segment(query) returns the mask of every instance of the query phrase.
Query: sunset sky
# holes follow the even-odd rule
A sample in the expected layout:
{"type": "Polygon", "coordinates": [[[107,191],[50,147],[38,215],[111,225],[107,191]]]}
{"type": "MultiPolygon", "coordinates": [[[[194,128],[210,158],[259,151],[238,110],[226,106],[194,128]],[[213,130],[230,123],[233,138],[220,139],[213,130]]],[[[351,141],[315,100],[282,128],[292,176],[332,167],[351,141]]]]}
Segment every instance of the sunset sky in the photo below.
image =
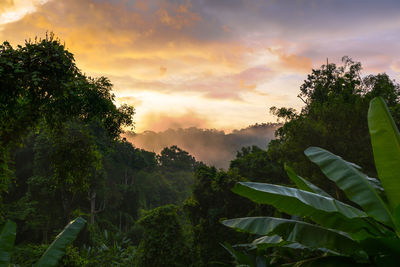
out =
{"type": "Polygon", "coordinates": [[[301,108],[302,102],[297,97],[299,87],[313,67],[318,67],[327,61],[339,63],[342,56],[347,55],[364,65],[363,75],[385,71],[394,79],[400,79],[400,1],[338,0],[196,0],[189,1],[150,0],[0,0],[0,41],[8,40],[13,45],[22,44],[25,39],[45,36],[46,31],[53,31],[66,45],[68,50],[74,54],[78,67],[89,76],[106,76],[112,81],[118,103],[127,103],[136,106],[136,131],[153,130],[159,131],[170,128],[193,126],[228,130],[245,127],[251,124],[277,120],[268,112],[271,106],[301,108]]]}

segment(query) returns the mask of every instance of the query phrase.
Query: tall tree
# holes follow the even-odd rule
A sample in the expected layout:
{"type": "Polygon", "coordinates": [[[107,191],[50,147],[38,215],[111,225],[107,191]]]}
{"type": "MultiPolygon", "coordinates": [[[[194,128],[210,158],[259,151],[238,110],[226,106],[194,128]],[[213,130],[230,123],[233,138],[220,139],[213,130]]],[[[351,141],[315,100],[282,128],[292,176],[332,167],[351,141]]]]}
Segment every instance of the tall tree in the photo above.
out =
{"type": "Polygon", "coordinates": [[[121,132],[121,126],[134,124],[132,118],[134,111],[132,107],[125,105],[118,108],[113,104],[114,96],[111,92],[112,85],[107,78],[101,77],[96,79],[88,77],[81,73],[75,64],[73,55],[67,51],[60,41],[50,34],[46,38],[32,41],[27,41],[24,46],[19,45],[15,49],[7,41],[0,45],[0,173],[0,194],[6,190],[11,175],[9,166],[10,160],[8,152],[11,145],[22,141],[21,139],[32,129],[41,125],[57,131],[66,120],[78,119],[86,123],[98,120],[112,138],[118,137],[121,132]]]}
{"type": "Polygon", "coordinates": [[[309,178],[329,191],[335,188],[333,184],[327,181],[316,167],[309,163],[303,153],[308,146],[316,146],[323,147],[334,153],[340,154],[349,161],[357,162],[369,175],[376,176],[368,132],[368,127],[366,117],[370,99],[378,95],[383,96],[394,113],[394,117],[398,117],[400,92],[399,86],[385,74],[372,75],[362,78],[360,74],[362,68],[360,63],[352,61],[349,57],[344,57],[342,67],[334,64],[323,65],[320,69],[314,69],[301,86],[299,96],[305,104],[304,108],[298,113],[292,109],[272,107],[271,112],[287,121],[276,133],[279,138],[270,142],[268,152],[272,158],[277,158],[281,163],[285,162],[294,167],[297,172],[309,178]]]}

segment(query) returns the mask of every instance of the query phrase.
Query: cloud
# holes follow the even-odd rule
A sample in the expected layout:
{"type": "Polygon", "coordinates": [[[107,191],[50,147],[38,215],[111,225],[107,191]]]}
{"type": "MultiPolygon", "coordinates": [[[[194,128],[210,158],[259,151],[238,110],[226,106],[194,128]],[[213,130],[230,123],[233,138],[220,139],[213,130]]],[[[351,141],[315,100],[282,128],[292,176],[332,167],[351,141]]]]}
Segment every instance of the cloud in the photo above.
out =
{"type": "Polygon", "coordinates": [[[183,82],[177,82],[173,79],[169,80],[152,80],[150,81],[135,79],[129,76],[110,76],[111,79],[120,90],[126,92],[152,91],[164,93],[177,93],[181,92],[186,93],[198,94],[203,97],[214,99],[228,100],[243,101],[242,94],[247,93],[252,93],[265,96],[267,94],[257,90],[257,86],[274,78],[277,73],[264,66],[256,66],[237,73],[226,75],[215,75],[211,73],[204,73],[200,76],[187,79],[183,82]]]}
{"type": "Polygon", "coordinates": [[[231,28],[230,29],[227,25],[223,25],[222,28],[223,31],[228,32],[228,33],[232,31],[231,28]]]}
{"type": "Polygon", "coordinates": [[[0,9],[0,14],[2,14],[6,11],[12,7],[14,7],[14,1],[12,0],[4,0],[1,2],[0,9]]]}
{"type": "Polygon", "coordinates": [[[143,101],[135,97],[129,96],[125,97],[117,97],[116,100],[118,104],[127,104],[135,107],[136,108],[141,105],[142,105],[143,101]]]}
{"type": "Polygon", "coordinates": [[[273,55],[277,56],[278,60],[278,64],[283,68],[287,70],[292,70],[296,72],[305,73],[306,73],[310,72],[312,68],[312,63],[311,58],[306,57],[304,56],[300,56],[293,54],[288,54],[283,51],[279,49],[268,48],[268,51],[273,55]]]}
{"type": "Polygon", "coordinates": [[[394,61],[396,62],[392,63],[391,68],[392,70],[398,73],[400,73],[400,61],[394,61]]]}
{"type": "Polygon", "coordinates": [[[18,20],[25,16],[26,14],[33,13],[36,9],[38,7],[43,4],[47,2],[49,0],[1,0],[0,7],[0,26],[3,24],[10,23],[18,20]]]}
{"type": "Polygon", "coordinates": [[[149,113],[145,115],[142,119],[146,124],[141,126],[141,128],[157,132],[164,131],[168,129],[175,129],[191,127],[204,128],[210,127],[209,121],[205,118],[197,114],[196,112],[188,110],[185,114],[179,115],[169,115],[157,113],[149,113]]]}
{"type": "MultiPolygon", "coordinates": [[[[168,11],[167,8],[161,7],[157,12],[157,14],[161,23],[179,30],[184,27],[188,27],[199,21],[201,21],[201,17],[196,13],[189,11],[192,7],[190,1],[185,1],[187,2],[182,4],[176,5],[178,4],[173,4],[172,8],[168,8],[173,11],[168,11]]],[[[166,2],[163,4],[166,5],[166,2]]]]}
{"type": "Polygon", "coordinates": [[[167,68],[163,66],[160,66],[160,70],[159,68],[160,72],[160,76],[162,76],[166,74],[167,70],[167,68]]]}
{"type": "MultiPolygon", "coordinates": [[[[158,114],[167,100],[179,107],[182,99],[194,102],[181,104],[186,107],[197,106],[191,110],[203,115],[202,110],[208,110],[207,116],[201,117],[216,125],[243,126],[243,121],[265,116],[265,104],[300,107],[301,101],[296,100],[299,86],[311,68],[325,63],[326,57],[332,62],[339,62],[344,54],[362,62],[366,70],[395,72],[398,68],[397,59],[400,55],[398,35],[400,2],[392,0],[379,1],[363,0],[346,1],[342,0],[333,1],[301,0],[296,1],[206,0],[54,0],[50,1],[38,0],[3,0],[0,10],[0,14],[10,14],[18,6],[19,14],[0,26],[0,37],[14,45],[23,43],[25,39],[44,36],[47,31],[53,31],[66,45],[68,50],[74,54],[79,68],[88,75],[109,77],[114,84],[115,93],[120,99],[139,107],[136,114],[146,114],[151,110],[158,114]],[[219,107],[225,114],[216,114],[219,107]],[[158,105],[152,103],[156,95],[158,105]]],[[[170,117],[183,115],[176,106],[170,117]]],[[[187,124],[196,124],[187,119],[187,124]]]]}

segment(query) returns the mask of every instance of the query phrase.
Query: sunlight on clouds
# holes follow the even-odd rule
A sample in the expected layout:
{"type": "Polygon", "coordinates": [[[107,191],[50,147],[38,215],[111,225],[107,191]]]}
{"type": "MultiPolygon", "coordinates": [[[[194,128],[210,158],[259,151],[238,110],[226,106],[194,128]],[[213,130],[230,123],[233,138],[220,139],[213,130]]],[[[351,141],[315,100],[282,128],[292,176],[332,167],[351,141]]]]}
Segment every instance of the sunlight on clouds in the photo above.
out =
{"type": "Polygon", "coordinates": [[[0,6],[0,25],[17,21],[22,18],[27,14],[31,13],[35,11],[38,5],[41,5],[47,2],[49,0],[2,0],[0,6]]]}
{"type": "Polygon", "coordinates": [[[302,102],[296,98],[300,85],[312,68],[324,64],[326,57],[332,62],[340,63],[340,58],[345,54],[363,62],[367,72],[374,71],[389,71],[398,75],[400,68],[395,56],[383,51],[397,51],[397,41],[391,37],[394,26],[387,26],[395,17],[386,19],[370,29],[363,28],[362,33],[355,34],[351,25],[328,30],[320,27],[311,28],[304,24],[304,17],[308,15],[316,21],[321,15],[308,9],[301,10],[301,16],[296,13],[299,6],[280,1],[243,1],[137,0],[133,1],[115,0],[56,0],[50,1],[4,0],[0,10],[0,39],[11,41],[12,45],[21,44],[25,39],[44,36],[47,31],[52,31],[65,43],[68,50],[74,54],[78,67],[88,75],[109,77],[114,86],[118,104],[125,102],[136,106],[137,127],[142,130],[151,126],[146,122],[152,114],[168,113],[166,119],[172,123],[180,118],[190,125],[194,125],[196,121],[191,122],[186,115],[193,111],[194,117],[206,120],[208,126],[220,129],[244,127],[252,123],[275,120],[267,111],[269,106],[289,106],[301,109],[302,102]],[[281,12],[293,15],[288,19],[282,20],[281,12]],[[385,40],[386,45],[384,50],[376,50],[385,40]],[[281,7],[278,12],[274,7],[281,7]]]}

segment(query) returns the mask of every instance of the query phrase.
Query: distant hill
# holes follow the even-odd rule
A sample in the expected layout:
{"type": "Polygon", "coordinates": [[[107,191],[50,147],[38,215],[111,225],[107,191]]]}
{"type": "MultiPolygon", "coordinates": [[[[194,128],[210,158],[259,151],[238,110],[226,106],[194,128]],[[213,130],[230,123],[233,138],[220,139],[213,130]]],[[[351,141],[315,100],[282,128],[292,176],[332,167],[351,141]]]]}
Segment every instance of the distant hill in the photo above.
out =
{"type": "Polygon", "coordinates": [[[134,145],[134,146],[158,153],[165,147],[175,145],[187,151],[199,161],[202,161],[207,164],[226,169],[229,165],[230,161],[235,158],[237,151],[243,147],[255,145],[265,150],[270,140],[274,138],[274,132],[281,125],[276,123],[264,123],[262,124],[256,124],[240,130],[235,130],[231,133],[227,134],[223,131],[219,131],[214,129],[200,129],[195,127],[183,129],[171,129],[161,132],[146,131],[138,134],[131,132],[124,133],[124,137],[134,145]]]}

